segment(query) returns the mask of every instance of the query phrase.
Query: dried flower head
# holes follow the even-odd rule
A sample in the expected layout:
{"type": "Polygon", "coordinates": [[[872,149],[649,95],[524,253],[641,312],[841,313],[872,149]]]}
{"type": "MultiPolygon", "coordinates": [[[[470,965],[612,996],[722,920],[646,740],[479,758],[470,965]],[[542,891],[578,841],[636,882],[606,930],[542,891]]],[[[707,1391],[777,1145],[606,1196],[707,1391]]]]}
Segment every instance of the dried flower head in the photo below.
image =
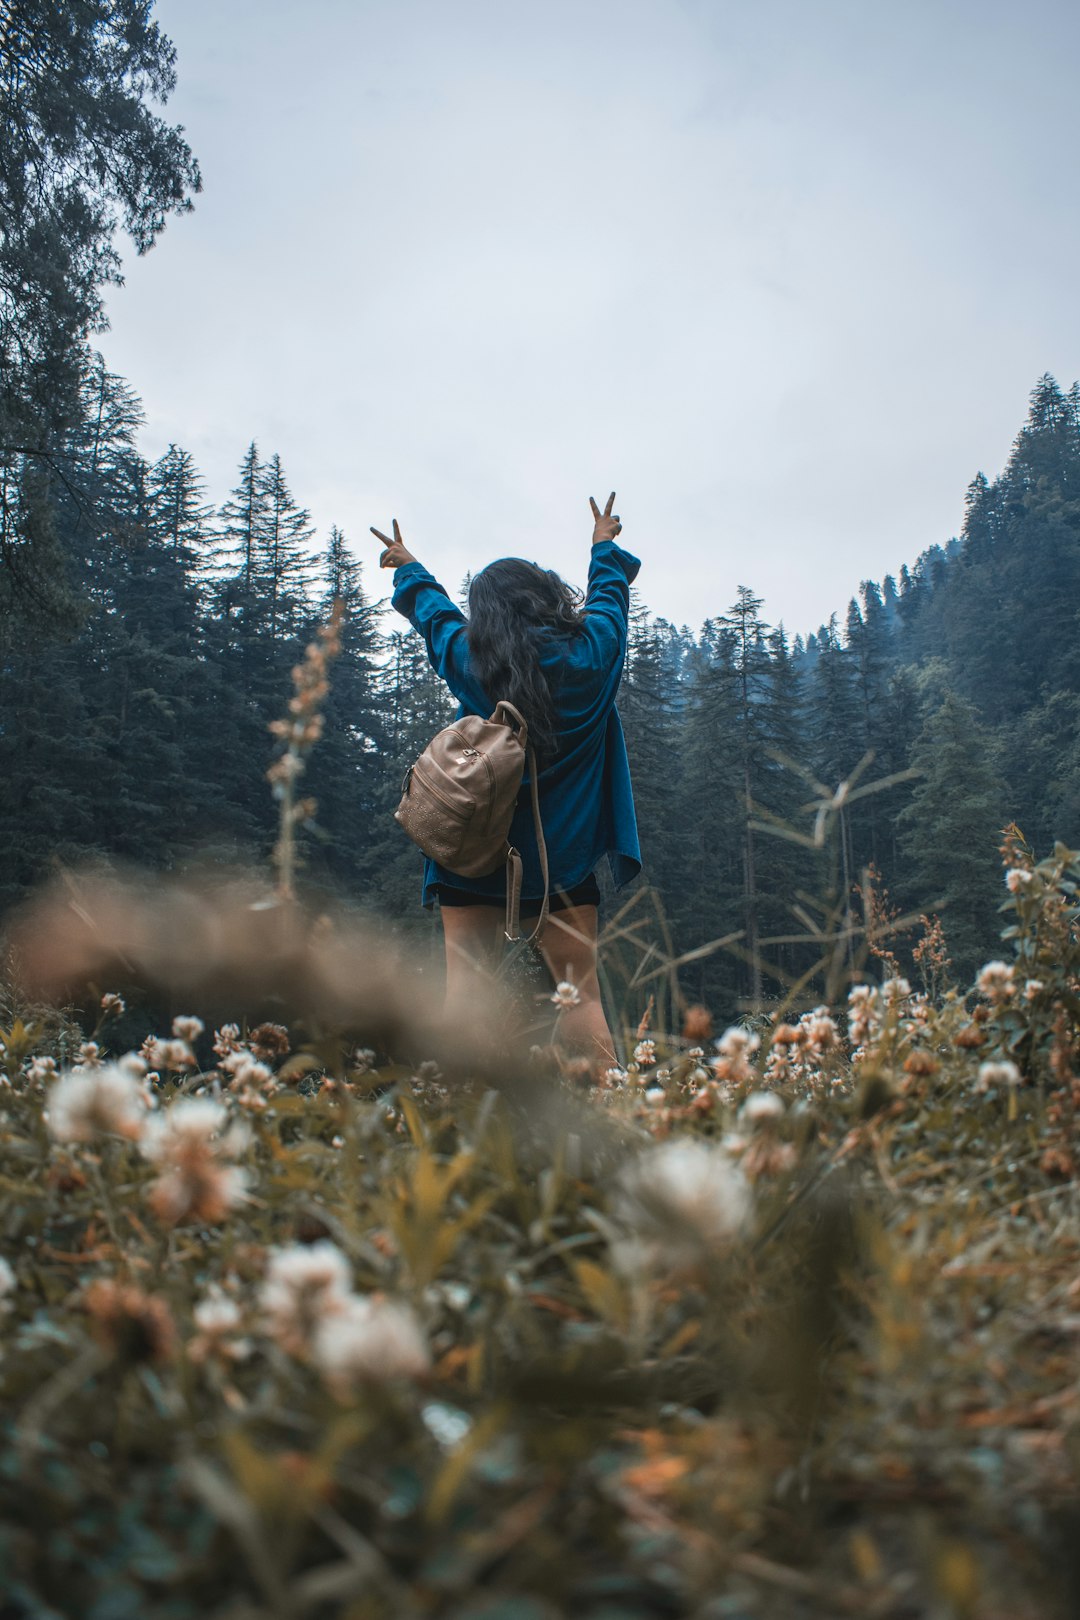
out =
{"type": "Polygon", "coordinates": [[[126,1010],[126,1004],[122,996],[114,992],[107,992],[101,996],[100,1004],[102,1012],[108,1017],[121,1017],[126,1010]]]}
{"type": "Polygon", "coordinates": [[[633,1061],[639,1067],[650,1067],[656,1062],[656,1048],[653,1039],[639,1041],[634,1050],[633,1061]]]}
{"type": "Polygon", "coordinates": [[[26,1079],[32,1083],[39,1084],[56,1077],[57,1067],[55,1060],[49,1056],[39,1056],[30,1060],[27,1064],[24,1071],[26,1079]]]}
{"type": "Polygon", "coordinates": [[[250,1034],[249,1043],[256,1058],[268,1063],[287,1055],[291,1049],[288,1031],[283,1025],[266,1022],[257,1026],[250,1034]]]}
{"type": "Polygon", "coordinates": [[[713,1017],[706,1006],[694,1003],[685,1010],[682,1034],[685,1041],[702,1042],[710,1039],[713,1034],[713,1017]]]}
{"type": "Polygon", "coordinates": [[[563,980],[558,983],[550,999],[561,1011],[569,1010],[579,1005],[581,1001],[580,991],[570,980],[563,980]]]}
{"type": "Polygon", "coordinates": [[[358,1383],[420,1378],[430,1369],[430,1357],[421,1326],[414,1312],[408,1306],[390,1301],[350,1296],[340,1310],[324,1313],[315,1326],[311,1357],[331,1389],[344,1399],[358,1383]]]}
{"type": "Polygon", "coordinates": [[[176,1338],[173,1320],[165,1301],[134,1286],[120,1284],[110,1279],[100,1279],[90,1285],[83,1295],[83,1304],[91,1318],[91,1328],[95,1338],[109,1353],[127,1362],[166,1361],[174,1355],[176,1338]]]}
{"type": "Polygon", "coordinates": [[[147,1118],[146,1098],[137,1080],[121,1064],[109,1064],[86,1070],[73,1071],[63,1075],[52,1087],[47,1096],[47,1121],[50,1134],[55,1140],[63,1142],[90,1141],[99,1135],[113,1135],[137,1141],[142,1135],[147,1118]]]}
{"type": "Polygon", "coordinates": [[[181,1015],[174,1018],[172,1024],[172,1035],[181,1041],[191,1043],[195,1041],[203,1034],[205,1026],[202,1020],[192,1015],[181,1015]]]}

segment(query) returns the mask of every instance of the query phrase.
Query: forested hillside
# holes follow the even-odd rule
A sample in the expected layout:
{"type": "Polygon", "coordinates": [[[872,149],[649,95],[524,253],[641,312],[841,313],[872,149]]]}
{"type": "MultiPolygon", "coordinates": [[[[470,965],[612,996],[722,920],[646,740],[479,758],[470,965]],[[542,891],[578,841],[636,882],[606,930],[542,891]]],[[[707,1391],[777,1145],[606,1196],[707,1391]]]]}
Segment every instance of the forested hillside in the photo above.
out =
{"type": "MultiPolygon", "coordinates": [[[[1013,819],[1039,851],[1080,836],[1080,389],[1039,380],[1007,466],[994,482],[980,474],[970,486],[962,536],[927,550],[894,581],[863,582],[847,609],[805,640],[767,622],[765,604],[717,557],[714,612],[699,629],[676,628],[636,603],[621,709],[630,743],[648,881],[658,889],[677,949],[687,952],[724,937],[730,944],[686,966],[687,988],[715,1005],[768,995],[812,958],[797,937],[814,929],[814,899],[832,887],[861,914],[863,874],[872,867],[896,909],[941,914],[953,967],[963,976],[992,949],[998,929],[1000,828],[1013,819]],[[814,805],[850,781],[838,852],[813,845],[814,805]]],[[[390,818],[404,767],[448,711],[414,636],[377,610],[388,579],[365,571],[339,528],[318,537],[278,455],[253,443],[240,455],[235,488],[218,503],[179,445],[151,465],[138,452],[139,400],[97,360],[85,369],[73,419],[52,459],[49,493],[57,607],[10,598],[3,628],[0,837],[3,905],[14,903],[55,864],[98,856],[167,868],[186,861],[264,860],[274,837],[275,807],[265,778],[273,747],[268,723],[285,708],[291,668],[335,597],[347,609],[324,730],[302,786],[319,804],[304,837],[304,882],[317,893],[337,893],[420,930],[417,856],[390,818]]],[[[27,491],[36,471],[28,459],[8,470],[9,489],[27,491]]],[[[648,560],[649,536],[627,537],[648,560]]]]}

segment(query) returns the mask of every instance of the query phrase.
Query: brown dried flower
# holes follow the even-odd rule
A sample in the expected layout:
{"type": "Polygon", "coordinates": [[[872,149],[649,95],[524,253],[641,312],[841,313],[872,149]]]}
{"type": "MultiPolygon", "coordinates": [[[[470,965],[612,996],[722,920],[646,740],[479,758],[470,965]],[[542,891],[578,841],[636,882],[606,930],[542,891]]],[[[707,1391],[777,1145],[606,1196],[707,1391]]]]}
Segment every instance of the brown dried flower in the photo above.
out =
{"type": "Polygon", "coordinates": [[[101,1279],[91,1284],[83,1296],[83,1304],[91,1318],[91,1329],[96,1340],[114,1357],[132,1363],[169,1361],[175,1353],[176,1343],[175,1324],[165,1301],[135,1286],[121,1284],[111,1279],[101,1279]]]}

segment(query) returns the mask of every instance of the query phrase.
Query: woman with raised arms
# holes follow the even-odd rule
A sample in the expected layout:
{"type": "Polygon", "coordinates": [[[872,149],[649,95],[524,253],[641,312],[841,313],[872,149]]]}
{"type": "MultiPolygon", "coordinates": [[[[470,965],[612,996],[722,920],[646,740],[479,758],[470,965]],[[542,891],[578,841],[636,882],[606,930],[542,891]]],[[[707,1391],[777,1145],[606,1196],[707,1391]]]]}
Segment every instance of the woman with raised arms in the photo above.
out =
{"type": "MultiPolygon", "coordinates": [[[[459,704],[458,714],[490,715],[500,699],[514,704],[525,720],[538,763],[537,787],[550,873],[550,910],[538,942],[554,978],[572,982],[578,1000],[562,1009],[557,1031],[559,1044],[609,1067],[617,1058],[602,1004],[597,972],[598,864],[607,856],[616,888],[633,879],[641,864],[626,746],[615,702],[625,661],[630,587],[641,564],[615,542],[622,529],[611,495],[602,514],[590,496],[594,524],[588,582],[584,597],[552,571],[518,558],[497,559],[471,578],[467,617],[405,545],[395,519],[391,538],[372,528],[384,547],[379,566],[394,569],[392,603],[423,637],[431,664],[459,704]]],[[[466,879],[426,860],[422,904],[440,906],[446,950],[448,1007],[464,1012],[475,1003],[478,976],[489,974],[504,930],[505,873],[466,879]]],[[[527,774],[509,834],[523,861],[521,916],[540,916],[544,887],[527,774]]]]}

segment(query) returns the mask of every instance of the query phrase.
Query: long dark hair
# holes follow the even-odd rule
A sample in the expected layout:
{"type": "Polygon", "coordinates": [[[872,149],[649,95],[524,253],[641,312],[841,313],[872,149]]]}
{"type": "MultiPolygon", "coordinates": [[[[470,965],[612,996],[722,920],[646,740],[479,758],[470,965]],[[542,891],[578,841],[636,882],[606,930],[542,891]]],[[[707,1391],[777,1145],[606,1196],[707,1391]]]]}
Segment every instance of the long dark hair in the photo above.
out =
{"type": "Polygon", "coordinates": [[[471,661],[477,680],[493,704],[504,698],[519,708],[529,727],[529,738],[540,759],[550,759],[558,752],[557,717],[553,695],[540,665],[539,651],[546,634],[571,635],[582,627],[582,594],[554,572],[520,559],[510,558],[495,561],[471,579],[468,597],[469,617],[467,634],[471,661]]]}

